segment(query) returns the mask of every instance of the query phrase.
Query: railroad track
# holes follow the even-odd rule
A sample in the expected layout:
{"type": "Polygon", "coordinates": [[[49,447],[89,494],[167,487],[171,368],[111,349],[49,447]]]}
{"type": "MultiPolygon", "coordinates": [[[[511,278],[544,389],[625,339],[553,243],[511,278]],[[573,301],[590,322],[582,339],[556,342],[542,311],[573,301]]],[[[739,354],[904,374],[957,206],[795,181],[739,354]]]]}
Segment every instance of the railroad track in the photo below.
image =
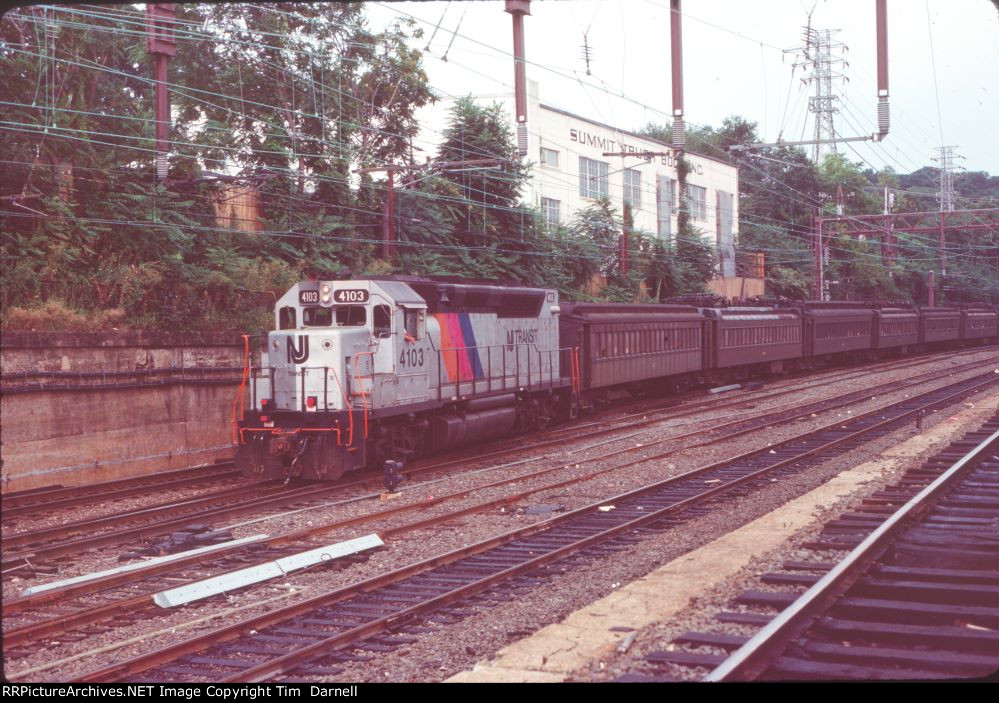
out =
{"type": "MultiPolygon", "coordinates": [[[[179,502],[150,506],[122,513],[17,533],[8,533],[3,538],[2,568],[4,573],[26,569],[55,572],[53,561],[88,550],[136,540],[143,540],[177,531],[192,523],[202,523],[269,508],[310,505],[353,487],[369,487],[373,479],[365,477],[358,479],[346,479],[336,483],[289,488],[277,484],[265,486],[242,486],[179,502]]],[[[775,412],[771,409],[759,417],[726,422],[679,436],[651,443],[646,446],[724,430],[734,433],[736,426],[746,433],[788,417],[798,417],[848,404],[871,395],[901,387],[896,383],[887,383],[802,406],[792,406],[785,411],[775,412]]],[[[626,425],[599,430],[584,428],[585,436],[594,438],[651,426],[664,421],[689,416],[694,410],[681,409],[650,418],[646,414],[626,425]]],[[[901,385],[914,385],[978,367],[987,367],[991,362],[974,361],[914,376],[901,385]]],[[[540,447],[563,446],[572,439],[561,438],[533,445],[486,454],[480,458],[500,458],[540,447]]],[[[460,459],[416,466],[406,472],[409,478],[451,469],[460,459]]],[[[749,399],[743,399],[732,404],[756,402],[749,399]]]]}
{"type": "Polygon", "coordinates": [[[339,486],[322,484],[291,488],[278,485],[263,489],[259,486],[239,488],[218,492],[206,497],[140,509],[129,512],[3,536],[3,546],[10,551],[2,555],[2,568],[4,573],[23,568],[47,571],[54,569],[53,560],[79,554],[84,551],[134,540],[143,540],[177,531],[192,523],[220,519],[257,510],[303,504],[309,501],[326,498],[337,493],[339,486]],[[234,504],[232,500],[240,496],[250,496],[245,500],[234,504]],[[123,524],[129,525],[119,529],[110,529],[123,524]]]}
{"type": "Polygon", "coordinates": [[[238,477],[240,473],[234,468],[232,460],[210,465],[181,469],[75,487],[52,486],[28,491],[6,494],[2,497],[2,520],[9,523],[13,518],[28,515],[35,515],[42,512],[139,495],[145,495],[152,491],[169,490],[188,487],[202,483],[220,481],[238,477]]]}
{"type": "MultiPolygon", "coordinates": [[[[150,594],[181,582],[197,580],[197,576],[188,576],[185,569],[204,576],[203,569],[209,561],[217,572],[283,557],[311,546],[308,542],[321,534],[366,523],[374,523],[407,512],[424,512],[433,507],[468,498],[476,493],[528,481],[585,464],[587,460],[581,459],[574,462],[529,472],[516,477],[508,477],[429,500],[395,506],[357,517],[324,524],[271,538],[251,545],[243,545],[183,559],[175,563],[153,565],[128,574],[120,574],[23,598],[7,599],[3,608],[5,622],[4,643],[7,648],[22,646],[38,639],[110,619],[128,622],[150,607],[150,594]],[[71,606],[68,600],[94,593],[103,588],[112,589],[101,594],[97,603],[91,595],[83,606],[71,606]],[[58,613],[53,616],[43,610],[57,603],[58,613]],[[29,612],[42,607],[42,612],[29,612]]],[[[719,442],[767,426],[790,422],[818,410],[841,407],[859,399],[867,400],[873,388],[797,407],[793,410],[745,420],[737,420],[670,438],[671,449],[664,453],[641,457],[638,461],[658,459],[695,447],[719,442]],[[715,434],[713,438],[691,446],[675,447],[678,439],[698,436],[706,433],[715,434]]],[[[578,474],[554,483],[537,484],[525,490],[397,527],[381,530],[381,534],[387,538],[443,524],[461,516],[485,512],[498,507],[517,503],[533,494],[560,488],[624,468],[627,464],[600,468],[580,478],[578,474]]],[[[631,446],[613,454],[641,454],[644,448],[654,448],[655,442],[643,446],[631,446]]],[[[918,383],[919,376],[909,382],[918,383]]]]}
{"type": "Polygon", "coordinates": [[[848,422],[839,421],[787,441],[626,493],[386,574],[305,600],[82,676],[83,681],[119,680],[140,675],[141,680],[209,679],[262,680],[279,676],[306,677],[331,674],[357,648],[375,652],[399,646],[422,627],[421,618],[460,618],[471,597],[507,599],[511,589],[528,588],[544,576],[547,565],[571,557],[591,559],[607,551],[622,549],[641,538],[641,529],[657,529],[676,520],[681,512],[718,498],[762,488],[781,475],[798,472],[895,429],[921,411],[950,404],[998,382],[992,373],[949,385],[857,416],[848,422]]]}
{"type": "MultiPolygon", "coordinates": [[[[670,649],[651,653],[647,661],[654,666],[673,665],[710,669],[705,681],[763,680],[924,679],[983,677],[999,670],[999,414],[904,476],[896,485],[867,498],[860,507],[826,524],[819,539],[802,546],[825,553],[850,551],[839,561],[797,561],[785,563],[784,570],[761,575],[761,589],[745,591],[730,610],[715,615],[718,622],[761,627],[753,637],[709,632],[688,632],[675,639],[670,649]]],[[[630,675],[623,680],[664,680],[654,676],[630,675]]]]}
{"type": "MultiPolygon", "coordinates": [[[[240,486],[180,501],[146,506],[121,513],[72,522],[62,521],[56,525],[20,532],[7,531],[3,538],[2,569],[4,573],[27,567],[51,571],[45,563],[69,554],[132,540],[143,540],[183,528],[187,521],[204,521],[226,517],[257,509],[294,504],[301,498],[325,498],[332,487],[338,492],[356,488],[370,488],[380,482],[381,476],[376,473],[346,478],[325,487],[284,488],[278,485],[260,485],[240,486]],[[88,536],[75,539],[65,539],[80,534],[88,536]],[[116,526],[137,525],[115,530],[116,526]]],[[[476,460],[494,460],[522,454],[527,451],[562,447],[581,436],[594,438],[655,425],[663,421],[695,415],[706,407],[712,411],[743,407],[801,390],[795,387],[766,392],[721,403],[707,401],[648,417],[648,412],[625,416],[626,424],[594,429],[602,423],[591,423],[553,430],[557,437],[477,455],[476,460]]],[[[409,479],[442,471],[469,463],[466,456],[425,464],[416,464],[403,472],[409,479]]],[[[983,364],[974,361],[912,377],[907,383],[941,377],[983,364]]],[[[833,383],[843,378],[837,374],[837,378],[825,380],[807,387],[815,388],[833,383]]],[[[141,480],[127,479],[137,484],[124,490],[141,491],[141,480]]],[[[44,508],[13,505],[11,509],[31,511],[44,508]]],[[[865,392],[877,392],[892,384],[884,384],[865,392]]],[[[859,398],[865,391],[855,394],[859,398]]]]}
{"type": "MultiPolygon", "coordinates": [[[[635,411],[615,417],[603,415],[598,419],[546,430],[525,443],[522,438],[510,443],[500,442],[499,448],[484,453],[480,451],[473,454],[460,453],[457,457],[435,462],[425,470],[420,464],[405,469],[404,474],[409,478],[431,470],[437,470],[453,466],[467,465],[469,461],[494,460],[535,450],[561,446],[577,438],[605,436],[624,429],[636,429],[669,419],[688,417],[702,412],[751,407],[760,402],[806,390],[814,390],[882,370],[897,370],[916,367],[939,360],[935,358],[916,357],[901,361],[896,360],[864,366],[859,371],[855,368],[823,374],[813,382],[799,383],[800,379],[790,382],[790,387],[768,385],[767,390],[755,391],[734,398],[722,395],[686,403],[679,407],[657,401],[635,411]],[[668,414],[646,419],[649,414],[666,410],[668,414]],[[615,424],[624,421],[625,426],[615,424]]],[[[950,355],[952,359],[979,354],[983,349],[977,349],[950,355]]],[[[975,366],[980,362],[969,362],[952,368],[950,372],[975,366]]]]}

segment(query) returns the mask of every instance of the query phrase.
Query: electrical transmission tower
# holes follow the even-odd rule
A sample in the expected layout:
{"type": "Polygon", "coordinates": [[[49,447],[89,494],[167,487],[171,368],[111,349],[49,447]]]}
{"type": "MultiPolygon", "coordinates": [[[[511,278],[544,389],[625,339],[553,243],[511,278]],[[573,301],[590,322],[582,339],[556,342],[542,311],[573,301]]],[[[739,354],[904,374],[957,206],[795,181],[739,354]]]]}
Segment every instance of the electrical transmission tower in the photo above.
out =
{"type": "Polygon", "coordinates": [[[803,32],[804,46],[790,50],[800,55],[795,59],[794,68],[802,67],[808,73],[801,79],[804,84],[815,84],[815,94],[809,98],[809,111],[815,115],[813,160],[818,163],[824,147],[833,153],[837,152],[836,143],[837,139],[834,122],[834,114],[839,111],[835,105],[839,98],[833,92],[833,80],[849,81],[845,75],[836,71],[837,66],[847,67],[849,62],[837,55],[848,52],[848,47],[841,42],[834,40],[834,34],[841,30],[818,30],[806,25],[803,32]]]}
{"type": "Polygon", "coordinates": [[[939,162],[938,193],[939,211],[944,212],[951,212],[955,211],[954,199],[955,193],[953,185],[953,178],[956,168],[954,162],[956,158],[963,158],[954,154],[955,146],[943,146],[935,148],[939,153],[939,157],[932,160],[939,162]]]}

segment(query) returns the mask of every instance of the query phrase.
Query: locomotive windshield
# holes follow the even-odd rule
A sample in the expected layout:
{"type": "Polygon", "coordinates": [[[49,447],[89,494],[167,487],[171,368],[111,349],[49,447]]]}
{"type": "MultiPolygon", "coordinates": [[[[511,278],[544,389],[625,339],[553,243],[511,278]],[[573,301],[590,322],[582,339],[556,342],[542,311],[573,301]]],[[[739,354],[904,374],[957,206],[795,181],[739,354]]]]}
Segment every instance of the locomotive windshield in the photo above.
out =
{"type": "Polygon", "coordinates": [[[366,309],[362,306],[340,306],[335,308],[336,322],[337,326],[343,327],[364,326],[366,322],[366,309]]]}
{"type": "Polygon", "coordinates": [[[303,309],[303,325],[307,327],[318,327],[316,326],[329,327],[332,323],[332,310],[329,308],[322,308],[312,307],[303,309]]]}
{"type": "Polygon", "coordinates": [[[334,325],[334,319],[337,327],[360,327],[366,325],[366,309],[362,306],[342,306],[334,308],[314,307],[307,307],[303,309],[303,327],[328,327],[334,325]]]}

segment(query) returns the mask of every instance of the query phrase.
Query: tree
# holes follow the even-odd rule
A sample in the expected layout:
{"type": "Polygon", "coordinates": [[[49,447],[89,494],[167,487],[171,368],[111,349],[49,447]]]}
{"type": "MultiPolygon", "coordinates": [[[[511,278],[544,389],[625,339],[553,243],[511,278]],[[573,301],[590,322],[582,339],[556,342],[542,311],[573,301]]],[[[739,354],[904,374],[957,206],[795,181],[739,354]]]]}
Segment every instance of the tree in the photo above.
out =
{"type": "Polygon", "coordinates": [[[170,64],[170,90],[174,116],[169,180],[158,183],[153,173],[152,62],[145,50],[144,16],[132,6],[27,8],[6,14],[0,30],[0,52],[16,128],[0,128],[0,195],[14,205],[5,217],[0,249],[5,269],[1,290],[4,309],[55,297],[80,307],[123,305],[134,323],[195,326],[248,308],[247,301],[285,286],[306,265],[319,269],[366,268],[372,263],[371,228],[380,225],[381,190],[349,187],[352,166],[404,159],[417,128],[415,110],[432,99],[418,53],[407,42],[419,32],[404,22],[378,34],[368,30],[360,5],[295,3],[278,6],[187,5],[178,7],[177,52],[170,64]],[[254,191],[264,235],[239,231],[219,212],[236,187],[254,191]]]}

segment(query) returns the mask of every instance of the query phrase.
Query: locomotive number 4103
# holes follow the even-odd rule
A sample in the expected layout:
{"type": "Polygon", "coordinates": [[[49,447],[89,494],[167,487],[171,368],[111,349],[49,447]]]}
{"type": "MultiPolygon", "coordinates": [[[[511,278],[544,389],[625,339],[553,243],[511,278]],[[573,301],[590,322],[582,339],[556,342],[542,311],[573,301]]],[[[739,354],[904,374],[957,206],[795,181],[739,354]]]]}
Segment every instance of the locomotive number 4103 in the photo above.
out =
{"type": "Polygon", "coordinates": [[[400,355],[399,362],[401,366],[406,366],[415,367],[424,365],[424,350],[421,348],[417,349],[411,348],[409,349],[403,349],[400,355]]]}
{"type": "Polygon", "coordinates": [[[367,290],[361,289],[342,289],[334,291],[334,298],[337,303],[366,303],[369,299],[369,294],[367,290]]]}

